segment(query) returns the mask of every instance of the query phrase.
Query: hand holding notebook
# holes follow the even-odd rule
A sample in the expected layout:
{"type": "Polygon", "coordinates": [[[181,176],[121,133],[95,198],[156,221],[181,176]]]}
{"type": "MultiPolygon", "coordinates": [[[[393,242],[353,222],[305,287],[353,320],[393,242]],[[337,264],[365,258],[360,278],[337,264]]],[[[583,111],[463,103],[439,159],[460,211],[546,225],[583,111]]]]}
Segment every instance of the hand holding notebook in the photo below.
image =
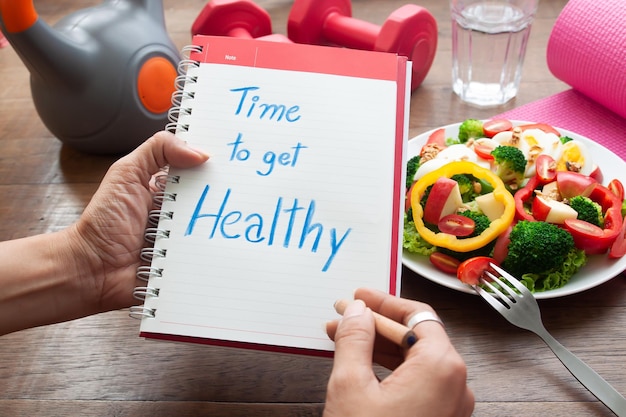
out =
{"type": "Polygon", "coordinates": [[[191,145],[211,151],[211,161],[202,167],[168,172],[172,181],[164,188],[158,226],[146,230],[155,247],[144,250],[144,259],[150,262],[137,273],[149,283],[137,292],[147,296],[144,306],[135,311],[142,315],[141,333],[144,337],[327,355],[334,349],[321,324],[335,317],[332,307],[337,298],[350,298],[357,287],[370,286],[395,295],[399,294],[400,244],[404,186],[404,149],[406,141],[410,67],[406,59],[392,54],[345,49],[217,37],[196,36],[189,58],[180,65],[187,70],[179,79],[181,90],[175,94],[174,123],[175,133],[191,145]]]}

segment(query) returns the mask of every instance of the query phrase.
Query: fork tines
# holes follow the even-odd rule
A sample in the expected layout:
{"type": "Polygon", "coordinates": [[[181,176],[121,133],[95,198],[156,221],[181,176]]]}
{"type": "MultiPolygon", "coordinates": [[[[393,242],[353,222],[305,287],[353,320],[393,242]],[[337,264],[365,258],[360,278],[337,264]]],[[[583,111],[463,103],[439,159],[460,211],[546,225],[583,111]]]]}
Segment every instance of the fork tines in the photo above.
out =
{"type": "MultiPolygon", "coordinates": [[[[506,285],[503,281],[510,283],[514,288],[518,290],[518,295],[521,294],[525,296],[533,296],[529,289],[513,276],[500,267],[495,264],[490,263],[490,267],[496,272],[500,275],[500,278],[496,277],[492,272],[488,270],[484,271],[484,275],[485,275],[491,280],[496,282],[508,292],[512,296],[517,295],[513,291],[510,285],[506,285]]],[[[489,280],[483,278],[483,282],[487,285],[489,280]]]]}
{"type": "Polygon", "coordinates": [[[498,303],[507,308],[511,308],[511,303],[517,303],[516,299],[523,297],[528,297],[532,298],[532,293],[518,280],[510,274],[495,264],[490,263],[491,270],[485,270],[480,280],[482,285],[490,290],[490,292],[478,286],[474,286],[474,289],[494,307],[498,308],[498,303]],[[500,277],[497,276],[493,273],[496,272],[500,277]]]}

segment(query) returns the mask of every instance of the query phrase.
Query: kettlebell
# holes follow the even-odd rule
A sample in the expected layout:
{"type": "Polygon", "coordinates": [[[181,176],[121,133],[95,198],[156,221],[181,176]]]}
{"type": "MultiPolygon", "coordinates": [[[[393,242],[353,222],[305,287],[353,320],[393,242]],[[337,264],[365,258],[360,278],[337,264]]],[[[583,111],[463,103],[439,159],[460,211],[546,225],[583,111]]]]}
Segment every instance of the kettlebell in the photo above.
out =
{"type": "Polygon", "coordinates": [[[164,129],[167,122],[167,112],[171,104],[171,95],[175,89],[176,67],[180,59],[178,50],[166,32],[162,0],[105,0],[101,4],[75,12],[63,18],[52,27],[39,18],[32,0],[0,0],[0,27],[30,73],[31,95],[39,116],[49,131],[65,144],[82,152],[94,154],[127,154],[157,131],[164,129]]]}

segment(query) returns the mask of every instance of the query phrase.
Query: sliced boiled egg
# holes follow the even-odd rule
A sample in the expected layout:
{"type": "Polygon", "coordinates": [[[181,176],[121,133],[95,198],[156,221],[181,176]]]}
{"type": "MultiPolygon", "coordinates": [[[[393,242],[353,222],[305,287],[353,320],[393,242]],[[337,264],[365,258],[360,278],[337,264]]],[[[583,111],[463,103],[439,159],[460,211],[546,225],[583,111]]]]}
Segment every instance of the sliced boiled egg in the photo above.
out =
{"type": "Polygon", "coordinates": [[[529,129],[521,133],[521,140],[526,145],[522,148],[526,150],[524,155],[528,161],[526,175],[528,177],[534,176],[536,171],[535,165],[535,161],[539,155],[544,154],[551,156],[554,160],[558,160],[562,153],[562,144],[559,137],[553,133],[547,133],[540,129],[529,129]]]}
{"type": "Polygon", "coordinates": [[[557,161],[557,170],[566,171],[566,170],[575,171],[588,176],[594,169],[594,164],[592,160],[591,155],[586,146],[581,142],[573,140],[562,145],[562,151],[559,157],[554,159],[557,161]]]}
{"type": "Polygon", "coordinates": [[[435,170],[452,161],[466,161],[475,163],[485,168],[489,168],[489,163],[479,158],[473,150],[473,149],[463,144],[455,144],[447,147],[439,152],[436,157],[425,162],[420,165],[414,177],[414,180],[418,180],[426,174],[435,170]]]}
{"type": "Polygon", "coordinates": [[[521,150],[525,157],[528,159],[528,152],[529,150],[528,141],[524,140],[520,137],[518,140],[514,139],[514,132],[510,131],[504,131],[506,132],[501,132],[495,135],[492,139],[500,145],[503,146],[512,146],[516,147],[521,150]]]}

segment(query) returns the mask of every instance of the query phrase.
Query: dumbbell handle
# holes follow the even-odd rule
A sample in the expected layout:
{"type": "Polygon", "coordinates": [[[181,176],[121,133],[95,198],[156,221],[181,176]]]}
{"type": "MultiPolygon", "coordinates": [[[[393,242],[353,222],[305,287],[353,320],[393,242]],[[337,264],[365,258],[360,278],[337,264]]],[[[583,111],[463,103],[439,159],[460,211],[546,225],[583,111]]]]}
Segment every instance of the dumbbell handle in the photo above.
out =
{"type": "Polygon", "coordinates": [[[254,37],[252,35],[247,29],[239,27],[235,27],[235,28],[230,29],[227,34],[227,36],[236,38],[251,39],[254,37]]]}
{"type": "Polygon", "coordinates": [[[375,24],[365,21],[342,15],[336,11],[327,16],[324,22],[324,37],[332,43],[355,49],[369,50],[373,49],[380,32],[381,27],[375,24]]]}

